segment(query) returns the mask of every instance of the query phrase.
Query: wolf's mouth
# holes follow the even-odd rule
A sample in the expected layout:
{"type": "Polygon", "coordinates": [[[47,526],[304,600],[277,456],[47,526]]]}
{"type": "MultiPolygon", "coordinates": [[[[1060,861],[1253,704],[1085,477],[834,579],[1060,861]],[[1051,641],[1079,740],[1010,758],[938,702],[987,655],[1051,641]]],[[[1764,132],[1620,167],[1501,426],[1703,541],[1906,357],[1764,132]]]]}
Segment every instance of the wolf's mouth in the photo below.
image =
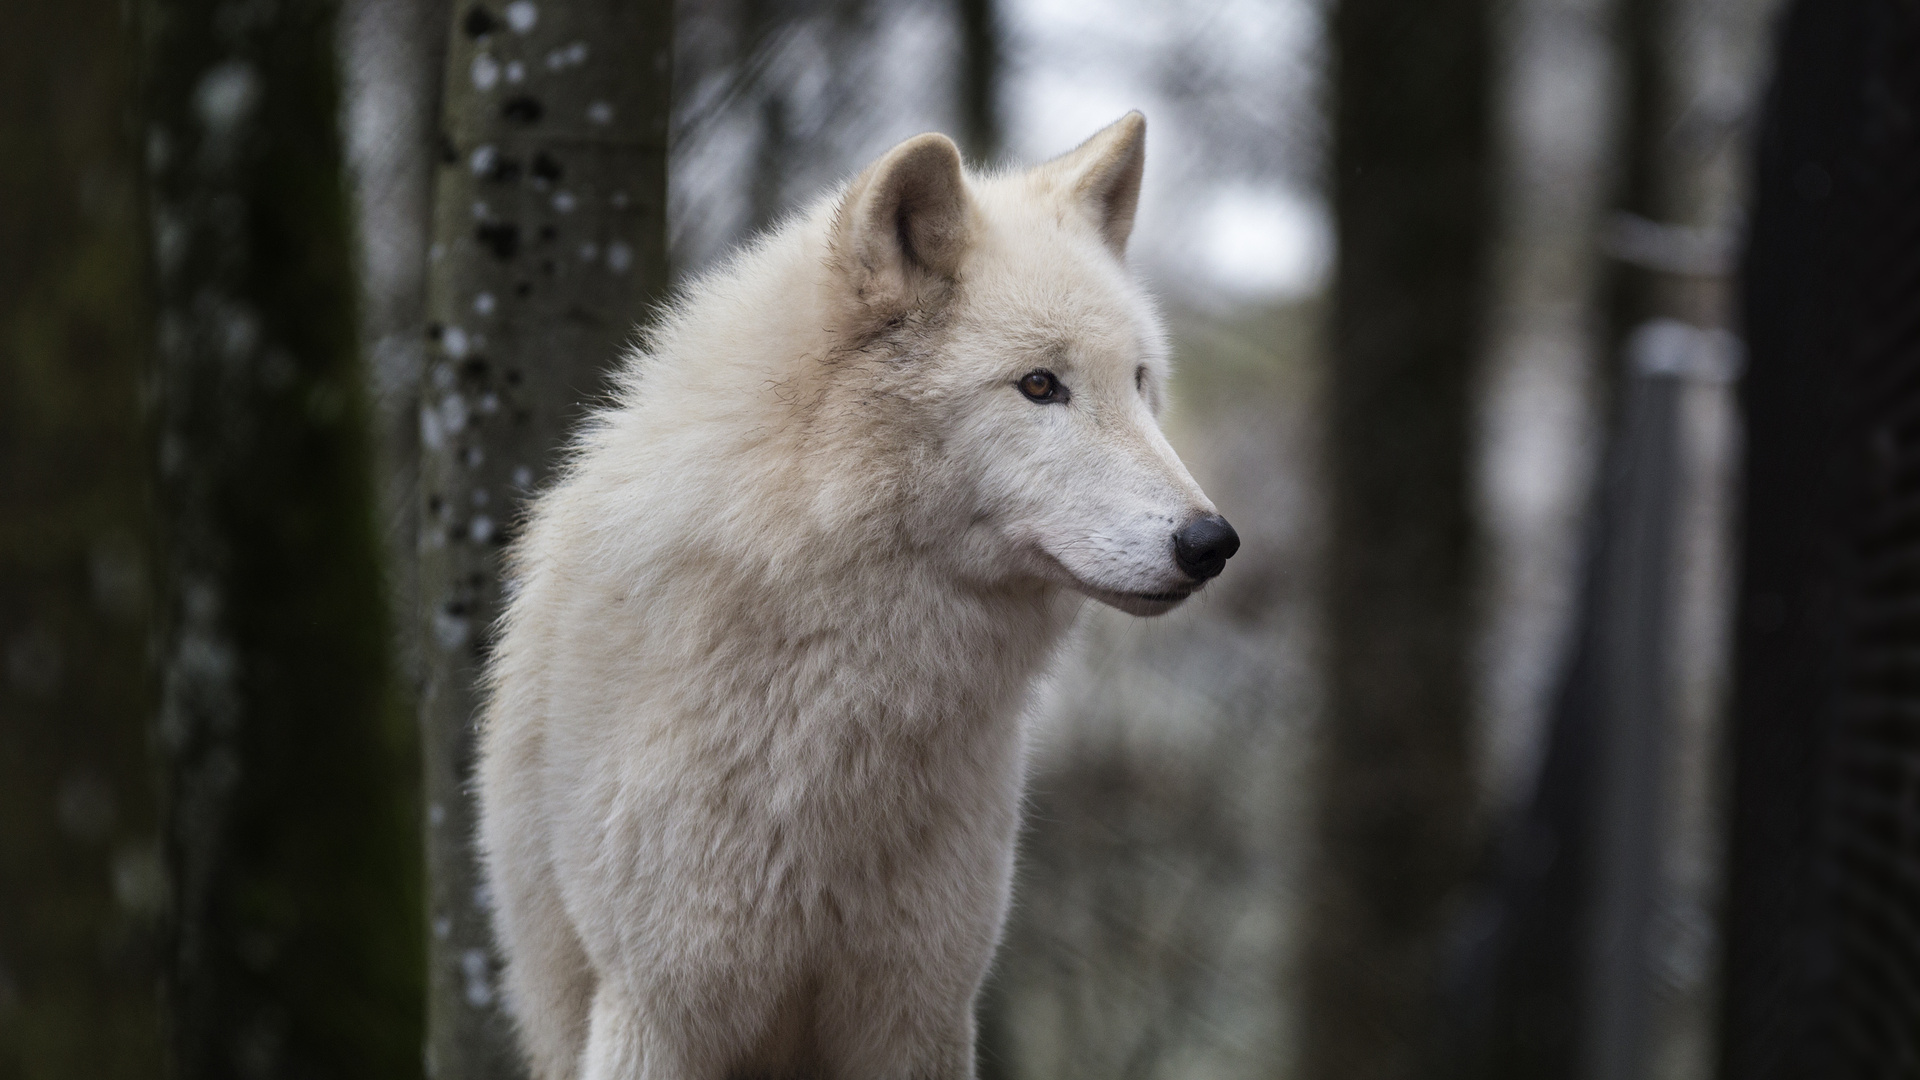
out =
{"type": "Polygon", "coordinates": [[[1136,616],[1148,616],[1162,614],[1169,611],[1201,590],[1205,582],[1179,583],[1170,589],[1132,591],[1101,586],[1082,578],[1049,552],[1047,556],[1062,573],[1066,583],[1070,582],[1073,589],[1083,595],[1136,616]]]}

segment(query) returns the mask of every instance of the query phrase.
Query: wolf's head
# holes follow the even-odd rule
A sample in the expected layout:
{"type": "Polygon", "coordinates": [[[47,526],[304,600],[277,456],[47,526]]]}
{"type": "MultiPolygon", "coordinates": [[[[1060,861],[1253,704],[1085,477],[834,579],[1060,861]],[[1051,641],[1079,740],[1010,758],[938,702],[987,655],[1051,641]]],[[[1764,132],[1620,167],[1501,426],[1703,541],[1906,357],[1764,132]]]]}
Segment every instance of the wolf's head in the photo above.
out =
{"type": "Polygon", "coordinates": [[[884,362],[868,366],[867,401],[884,400],[902,436],[894,444],[918,460],[915,501],[939,508],[936,541],[985,580],[1024,575],[1052,581],[1134,614],[1167,612],[1219,573],[1240,542],[1169,446],[1157,423],[1167,395],[1167,345],[1155,308],[1122,265],[1141,187],[1145,118],[1133,112],[1064,156],[1028,171],[970,177],[953,142],[941,135],[921,135],[896,146],[850,184],[834,209],[829,268],[844,299],[838,332],[884,362]]]}

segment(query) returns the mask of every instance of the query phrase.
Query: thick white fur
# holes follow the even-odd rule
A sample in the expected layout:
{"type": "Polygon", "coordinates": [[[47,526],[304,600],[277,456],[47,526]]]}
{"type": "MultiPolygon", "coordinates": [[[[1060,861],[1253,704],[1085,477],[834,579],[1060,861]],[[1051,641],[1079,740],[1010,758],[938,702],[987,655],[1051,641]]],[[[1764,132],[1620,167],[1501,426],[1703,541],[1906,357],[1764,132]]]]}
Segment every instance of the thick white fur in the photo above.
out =
{"type": "Polygon", "coordinates": [[[937,135],[909,140],[835,195],[688,289],[624,369],[617,400],[587,428],[561,481],[536,500],[514,555],[514,588],[493,659],[480,771],[481,829],[509,1000],[536,1076],[559,1078],[957,1080],[973,1076],[973,1002],[1006,913],[1022,779],[1024,699],[1084,593],[1141,614],[1164,611],[1197,586],[1173,562],[1171,532],[1213,508],[1162,437],[1155,419],[1167,377],[1163,328],[1120,260],[1137,195],[1145,123],[1133,113],[1069,155],[1028,172],[964,175],[952,143],[937,135]],[[1035,404],[1017,386],[1023,374],[1044,367],[1069,389],[1067,403],[1035,404]]]}

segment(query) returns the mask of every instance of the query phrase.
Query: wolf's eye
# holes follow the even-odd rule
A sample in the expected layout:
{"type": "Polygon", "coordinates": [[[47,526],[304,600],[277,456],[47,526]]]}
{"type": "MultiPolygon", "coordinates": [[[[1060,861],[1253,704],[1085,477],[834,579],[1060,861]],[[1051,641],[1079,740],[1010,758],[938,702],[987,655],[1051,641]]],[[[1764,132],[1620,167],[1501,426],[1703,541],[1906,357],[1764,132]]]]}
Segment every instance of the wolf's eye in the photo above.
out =
{"type": "Polygon", "coordinates": [[[1017,385],[1023,394],[1036,403],[1048,403],[1063,402],[1066,397],[1066,389],[1052,372],[1043,369],[1030,372],[1021,377],[1017,385]]]}

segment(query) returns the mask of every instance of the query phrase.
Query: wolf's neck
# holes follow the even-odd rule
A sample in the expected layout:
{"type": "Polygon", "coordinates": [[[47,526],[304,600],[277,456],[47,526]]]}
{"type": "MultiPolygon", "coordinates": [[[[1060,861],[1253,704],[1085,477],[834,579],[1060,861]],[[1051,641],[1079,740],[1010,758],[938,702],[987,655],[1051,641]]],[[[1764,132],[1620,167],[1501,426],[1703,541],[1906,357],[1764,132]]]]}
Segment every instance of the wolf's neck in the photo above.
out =
{"type": "MultiPolygon", "coordinates": [[[[937,551],[898,545],[899,533],[885,517],[868,517],[864,529],[849,521],[838,535],[822,531],[815,516],[797,512],[787,522],[802,527],[785,533],[769,521],[751,520],[746,506],[767,506],[748,480],[711,509],[734,517],[715,547],[669,542],[668,551],[642,546],[599,565],[614,574],[604,595],[629,597],[620,608],[643,621],[668,667],[700,671],[712,708],[748,723],[843,745],[848,739],[877,738],[879,747],[1017,737],[1017,712],[1072,617],[1075,604],[1049,585],[967,582],[937,551]]],[[[618,512],[637,534],[659,515],[629,502],[618,512]]]]}
{"type": "Polygon", "coordinates": [[[1049,586],[982,588],[965,585],[903,556],[865,566],[796,575],[783,581],[735,581],[729,589],[753,613],[739,655],[784,656],[779,675],[791,679],[794,692],[804,698],[814,680],[847,695],[844,708],[880,724],[914,728],[967,716],[988,717],[1013,709],[1046,666],[1078,605],[1049,586]]]}

